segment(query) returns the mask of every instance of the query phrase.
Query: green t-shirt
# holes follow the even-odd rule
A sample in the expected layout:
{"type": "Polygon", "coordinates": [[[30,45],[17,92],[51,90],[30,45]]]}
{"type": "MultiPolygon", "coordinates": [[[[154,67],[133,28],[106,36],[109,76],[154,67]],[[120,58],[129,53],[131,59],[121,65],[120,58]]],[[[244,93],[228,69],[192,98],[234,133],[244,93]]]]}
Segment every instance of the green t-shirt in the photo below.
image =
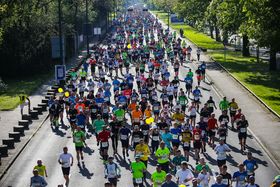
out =
{"type": "Polygon", "coordinates": [[[188,72],[187,75],[191,77],[193,77],[193,72],[188,72]]]}
{"type": "Polygon", "coordinates": [[[187,100],[188,100],[186,96],[179,96],[179,101],[180,105],[186,105],[187,100]]]}
{"type": "Polygon", "coordinates": [[[183,161],[186,161],[186,158],[185,157],[181,155],[182,156],[175,156],[172,161],[172,163],[176,165],[177,166],[181,165],[182,160],[183,161]]]}
{"type": "Polygon", "coordinates": [[[103,120],[98,120],[96,119],[93,123],[93,128],[94,126],[97,133],[101,131],[102,131],[103,126],[105,126],[105,121],[103,120]]]}
{"type": "Polygon", "coordinates": [[[85,135],[83,131],[75,131],[73,134],[74,142],[76,147],[82,147],[84,143],[83,142],[84,137],[85,139],[85,135]]]}
{"type": "Polygon", "coordinates": [[[166,173],[165,171],[161,170],[160,174],[158,171],[157,173],[157,171],[152,174],[151,178],[153,182],[153,187],[157,187],[161,186],[161,184],[165,181],[166,173]]]}
{"type": "Polygon", "coordinates": [[[158,148],[155,155],[160,158],[157,159],[159,160],[157,160],[159,164],[161,164],[165,163],[169,161],[170,150],[166,147],[164,149],[160,148],[158,148]]]}
{"type": "Polygon", "coordinates": [[[227,110],[229,107],[229,102],[224,100],[222,100],[219,104],[220,109],[223,110],[227,110]]]}
{"type": "MultiPolygon", "coordinates": [[[[203,165],[201,164],[199,164],[196,166],[196,170],[199,172],[203,171],[202,170],[203,165]]],[[[208,172],[210,171],[210,168],[206,163],[205,166],[208,172]]]]}
{"type": "Polygon", "coordinates": [[[131,166],[133,174],[133,178],[135,179],[139,178],[143,178],[144,174],[143,176],[143,170],[146,170],[146,167],[144,163],[140,161],[139,162],[135,162],[131,163],[131,166]]]}
{"type": "Polygon", "coordinates": [[[125,111],[123,109],[119,109],[114,112],[114,113],[118,121],[122,121],[125,115],[125,111]]]}

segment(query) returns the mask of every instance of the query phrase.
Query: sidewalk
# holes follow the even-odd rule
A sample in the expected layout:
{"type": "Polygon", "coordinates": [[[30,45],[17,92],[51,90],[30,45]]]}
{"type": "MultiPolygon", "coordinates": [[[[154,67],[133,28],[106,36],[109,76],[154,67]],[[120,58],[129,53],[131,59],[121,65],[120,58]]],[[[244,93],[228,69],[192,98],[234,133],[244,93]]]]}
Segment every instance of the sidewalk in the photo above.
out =
{"type": "MultiPolygon", "coordinates": [[[[250,93],[244,88],[229,74],[225,71],[206,54],[208,53],[201,53],[201,61],[205,61],[207,64],[207,68],[206,75],[209,80],[213,82],[213,87],[220,96],[226,96],[230,100],[234,98],[245,115],[249,123],[249,129],[251,133],[260,145],[262,149],[266,152],[276,166],[279,171],[280,169],[280,147],[278,142],[280,135],[280,119],[273,114],[261,103],[250,93]]],[[[192,47],[192,57],[196,59],[196,53],[197,47],[186,38],[181,38],[184,40],[192,47]]],[[[160,19],[160,21],[165,28],[167,27],[160,19]]],[[[170,27],[171,32],[175,31],[170,27]]],[[[195,61],[194,64],[198,64],[195,61]]],[[[217,104],[220,101],[216,101],[217,104]]]]}
{"type": "MultiPolygon", "coordinates": [[[[3,172],[7,169],[18,155],[32,137],[34,133],[36,133],[37,129],[39,129],[42,123],[43,122],[44,122],[48,115],[48,112],[43,112],[43,114],[38,116],[40,118],[36,120],[33,120],[31,124],[29,125],[29,129],[25,131],[25,136],[21,137],[20,142],[16,143],[15,144],[15,148],[13,149],[9,149],[8,152],[8,157],[4,157],[0,160],[2,160],[2,164],[0,167],[0,176],[2,176],[3,172]]],[[[20,108],[18,105],[18,107],[11,111],[0,111],[0,145],[2,145],[2,139],[4,139],[9,138],[9,137],[8,133],[13,132],[13,127],[18,125],[18,121],[21,120],[20,108]]],[[[54,77],[51,77],[50,79],[46,81],[43,85],[39,86],[41,87],[31,95],[30,94],[29,98],[31,102],[31,106],[30,107],[31,109],[36,106],[41,102],[44,97],[43,96],[47,91],[55,82],[54,77]]],[[[77,57],[71,57],[73,58],[69,59],[67,65],[66,63],[66,68],[67,70],[74,66],[76,66],[77,61],[77,57]]],[[[23,113],[26,114],[28,113],[28,107],[26,106],[23,113]]],[[[94,44],[90,43],[90,47],[94,44]]],[[[93,42],[97,43],[98,42],[94,40],[93,42]]]]}

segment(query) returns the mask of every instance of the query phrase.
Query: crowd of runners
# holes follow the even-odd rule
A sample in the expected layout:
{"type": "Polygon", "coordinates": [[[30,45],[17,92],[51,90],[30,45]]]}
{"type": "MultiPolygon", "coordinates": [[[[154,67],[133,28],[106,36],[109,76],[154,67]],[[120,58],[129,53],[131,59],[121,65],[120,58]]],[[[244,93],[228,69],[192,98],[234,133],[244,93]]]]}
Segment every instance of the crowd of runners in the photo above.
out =
{"type": "MultiPolygon", "coordinates": [[[[90,135],[95,135],[104,167],[104,175],[108,181],[105,186],[117,186],[118,181],[122,180],[121,168],[114,160],[115,154],[120,154],[125,162],[131,153],[135,159],[131,164],[131,179],[135,187],[147,186],[146,180],[150,180],[154,187],[174,187],[178,186],[199,187],[228,187],[232,186],[241,187],[259,187],[255,182],[255,172],[259,167],[251,152],[246,150],[247,128],[249,124],[237,103],[238,99],[224,97],[221,101],[215,101],[211,96],[205,103],[201,102],[202,93],[201,86],[205,80],[206,64],[200,60],[201,49],[196,50],[197,56],[191,56],[192,48],[180,37],[176,36],[176,32],[171,32],[165,29],[159,21],[150,13],[135,9],[134,11],[118,15],[114,22],[114,28],[102,45],[96,45],[92,47],[93,52],[83,64],[80,70],[71,73],[71,80],[62,88],[65,94],[49,100],[50,123],[53,129],[60,128],[61,124],[71,127],[76,154],[76,159],[69,153],[67,147],[63,147],[63,152],[58,159],[65,179],[65,186],[69,186],[69,175],[71,166],[75,163],[79,165],[84,159],[83,150],[90,135]],[[244,160],[232,174],[227,171],[227,158],[231,150],[227,143],[227,137],[229,129],[236,134],[236,140],[239,140],[241,152],[244,156],[244,160]],[[205,157],[208,149],[213,149],[216,154],[216,162],[219,168],[218,172],[213,172],[210,165],[206,163],[205,157]],[[156,169],[148,179],[147,175],[150,159],[156,162],[156,169]],[[185,72],[181,69],[194,61],[199,64],[194,72],[190,69],[185,72]],[[113,154],[109,155],[108,150],[111,146],[113,154]],[[195,160],[195,165],[190,164],[191,159],[195,160]],[[118,153],[118,147],[122,147],[122,152],[118,153]],[[184,76],[183,80],[179,78],[179,74],[184,76]],[[66,115],[68,121],[64,121],[66,115]]],[[[46,186],[47,169],[40,159],[34,169],[34,175],[31,179],[31,186],[46,186]]],[[[274,186],[280,186],[280,176],[274,180],[274,186]]]]}

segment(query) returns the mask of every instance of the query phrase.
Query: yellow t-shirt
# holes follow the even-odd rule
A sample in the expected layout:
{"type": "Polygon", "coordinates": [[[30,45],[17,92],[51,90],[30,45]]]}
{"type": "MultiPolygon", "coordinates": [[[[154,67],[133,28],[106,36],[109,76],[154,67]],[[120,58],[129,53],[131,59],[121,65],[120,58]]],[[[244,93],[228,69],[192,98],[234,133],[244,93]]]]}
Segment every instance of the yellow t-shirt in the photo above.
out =
{"type": "Polygon", "coordinates": [[[46,166],[42,165],[43,166],[40,166],[37,165],[33,168],[38,170],[38,174],[41,176],[45,177],[46,176],[45,172],[46,170],[46,166]]]}
{"type": "Polygon", "coordinates": [[[172,116],[173,119],[176,120],[180,121],[184,121],[184,114],[180,113],[174,113],[172,116]]]}
{"type": "Polygon", "coordinates": [[[136,154],[140,154],[141,158],[140,159],[144,161],[147,161],[150,154],[150,150],[148,146],[149,145],[143,144],[144,145],[138,144],[135,148],[135,152],[136,154]]]}
{"type": "Polygon", "coordinates": [[[188,131],[184,132],[182,132],[181,136],[182,134],[182,142],[185,142],[190,143],[192,137],[192,133],[188,131]]]}

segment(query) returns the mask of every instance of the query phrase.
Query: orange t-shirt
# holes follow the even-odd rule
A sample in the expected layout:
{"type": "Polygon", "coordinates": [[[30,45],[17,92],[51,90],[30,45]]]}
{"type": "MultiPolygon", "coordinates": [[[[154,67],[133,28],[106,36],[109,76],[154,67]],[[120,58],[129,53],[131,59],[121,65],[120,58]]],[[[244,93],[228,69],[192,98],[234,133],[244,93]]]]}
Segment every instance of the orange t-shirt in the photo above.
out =
{"type": "Polygon", "coordinates": [[[136,110],[136,108],[137,104],[135,103],[131,103],[130,105],[129,103],[128,109],[132,111],[136,110]]]}
{"type": "Polygon", "coordinates": [[[135,111],[137,110],[133,110],[132,113],[132,119],[137,122],[140,122],[140,118],[143,116],[141,115],[143,115],[141,110],[135,111]],[[139,121],[137,121],[138,119],[139,121]]]}
{"type": "Polygon", "coordinates": [[[148,118],[152,116],[152,114],[151,110],[146,109],[144,112],[145,117],[148,118]]]}

